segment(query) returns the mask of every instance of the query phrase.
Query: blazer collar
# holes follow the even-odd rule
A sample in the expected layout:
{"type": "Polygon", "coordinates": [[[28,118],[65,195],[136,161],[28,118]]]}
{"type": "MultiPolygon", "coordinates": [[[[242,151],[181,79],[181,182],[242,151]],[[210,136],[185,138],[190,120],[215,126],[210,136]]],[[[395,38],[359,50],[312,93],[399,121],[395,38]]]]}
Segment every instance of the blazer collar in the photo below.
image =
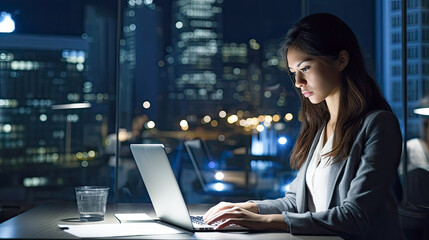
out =
{"type": "MultiPolygon", "coordinates": [[[[296,193],[296,201],[298,213],[303,213],[309,211],[308,206],[308,199],[307,194],[309,194],[306,183],[306,173],[314,152],[319,140],[322,133],[323,127],[318,130],[318,131],[314,139],[305,163],[302,165],[302,169],[300,181],[299,186],[296,193]]],[[[331,167],[332,174],[329,175],[328,183],[326,187],[327,187],[329,201],[327,201],[328,205],[327,208],[329,208],[331,204],[332,199],[336,184],[340,175],[341,171],[344,166],[346,161],[342,160],[343,161],[337,162],[339,157],[335,157],[333,160],[335,163],[331,167]]]]}

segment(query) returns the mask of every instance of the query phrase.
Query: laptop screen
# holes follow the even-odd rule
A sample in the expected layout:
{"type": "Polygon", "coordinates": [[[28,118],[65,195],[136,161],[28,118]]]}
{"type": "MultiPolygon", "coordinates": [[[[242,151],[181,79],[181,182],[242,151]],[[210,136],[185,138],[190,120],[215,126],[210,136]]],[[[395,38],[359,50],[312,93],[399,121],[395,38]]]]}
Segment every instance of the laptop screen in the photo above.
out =
{"type": "Polygon", "coordinates": [[[185,142],[185,147],[187,151],[192,162],[198,177],[202,185],[205,185],[215,180],[214,176],[215,174],[214,168],[215,164],[208,151],[207,147],[201,139],[190,140],[185,142]]]}

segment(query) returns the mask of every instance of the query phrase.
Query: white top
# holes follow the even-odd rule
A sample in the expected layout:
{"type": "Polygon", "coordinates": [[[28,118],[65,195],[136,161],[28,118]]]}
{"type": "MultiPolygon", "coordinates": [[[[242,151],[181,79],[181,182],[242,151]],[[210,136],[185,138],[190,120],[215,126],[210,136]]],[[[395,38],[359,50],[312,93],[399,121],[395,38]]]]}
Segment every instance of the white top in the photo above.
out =
{"type": "Polygon", "coordinates": [[[324,211],[328,209],[328,192],[326,191],[327,187],[327,181],[330,174],[332,164],[331,163],[332,158],[328,157],[322,155],[331,151],[332,149],[333,133],[323,147],[323,141],[325,133],[325,127],[320,136],[318,143],[314,152],[306,173],[306,183],[309,190],[308,199],[309,197],[308,205],[310,212],[317,212],[324,211]]]}

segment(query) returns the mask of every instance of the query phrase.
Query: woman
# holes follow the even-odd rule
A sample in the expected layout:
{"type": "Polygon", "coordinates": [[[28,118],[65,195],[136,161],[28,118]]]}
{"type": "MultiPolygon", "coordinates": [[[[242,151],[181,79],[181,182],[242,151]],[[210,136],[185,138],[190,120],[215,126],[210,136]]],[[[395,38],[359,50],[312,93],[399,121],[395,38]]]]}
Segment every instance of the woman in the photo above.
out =
{"type": "Polygon", "coordinates": [[[404,239],[398,218],[397,205],[391,186],[400,160],[402,139],[398,122],[374,81],[367,73],[356,37],[348,26],[338,18],[330,14],[315,14],[304,18],[290,29],[287,34],[281,50],[283,54],[292,80],[302,101],[300,116],[301,129],[291,156],[291,166],[299,170],[296,178],[284,198],[274,200],[252,201],[241,203],[221,203],[211,208],[204,216],[205,221],[210,224],[222,220],[223,222],[216,228],[221,229],[232,223],[259,230],[272,229],[289,231],[293,234],[337,235],[347,239],[404,239]]]}

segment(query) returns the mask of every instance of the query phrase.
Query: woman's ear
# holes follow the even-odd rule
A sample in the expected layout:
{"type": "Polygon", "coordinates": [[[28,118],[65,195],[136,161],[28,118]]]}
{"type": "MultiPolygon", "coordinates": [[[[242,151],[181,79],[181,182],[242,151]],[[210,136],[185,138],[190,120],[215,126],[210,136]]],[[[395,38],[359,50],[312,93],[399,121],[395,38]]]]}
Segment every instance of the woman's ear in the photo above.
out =
{"type": "Polygon", "coordinates": [[[349,62],[349,54],[346,50],[342,50],[339,54],[339,56],[337,60],[337,67],[339,72],[343,71],[348,64],[349,62]]]}

